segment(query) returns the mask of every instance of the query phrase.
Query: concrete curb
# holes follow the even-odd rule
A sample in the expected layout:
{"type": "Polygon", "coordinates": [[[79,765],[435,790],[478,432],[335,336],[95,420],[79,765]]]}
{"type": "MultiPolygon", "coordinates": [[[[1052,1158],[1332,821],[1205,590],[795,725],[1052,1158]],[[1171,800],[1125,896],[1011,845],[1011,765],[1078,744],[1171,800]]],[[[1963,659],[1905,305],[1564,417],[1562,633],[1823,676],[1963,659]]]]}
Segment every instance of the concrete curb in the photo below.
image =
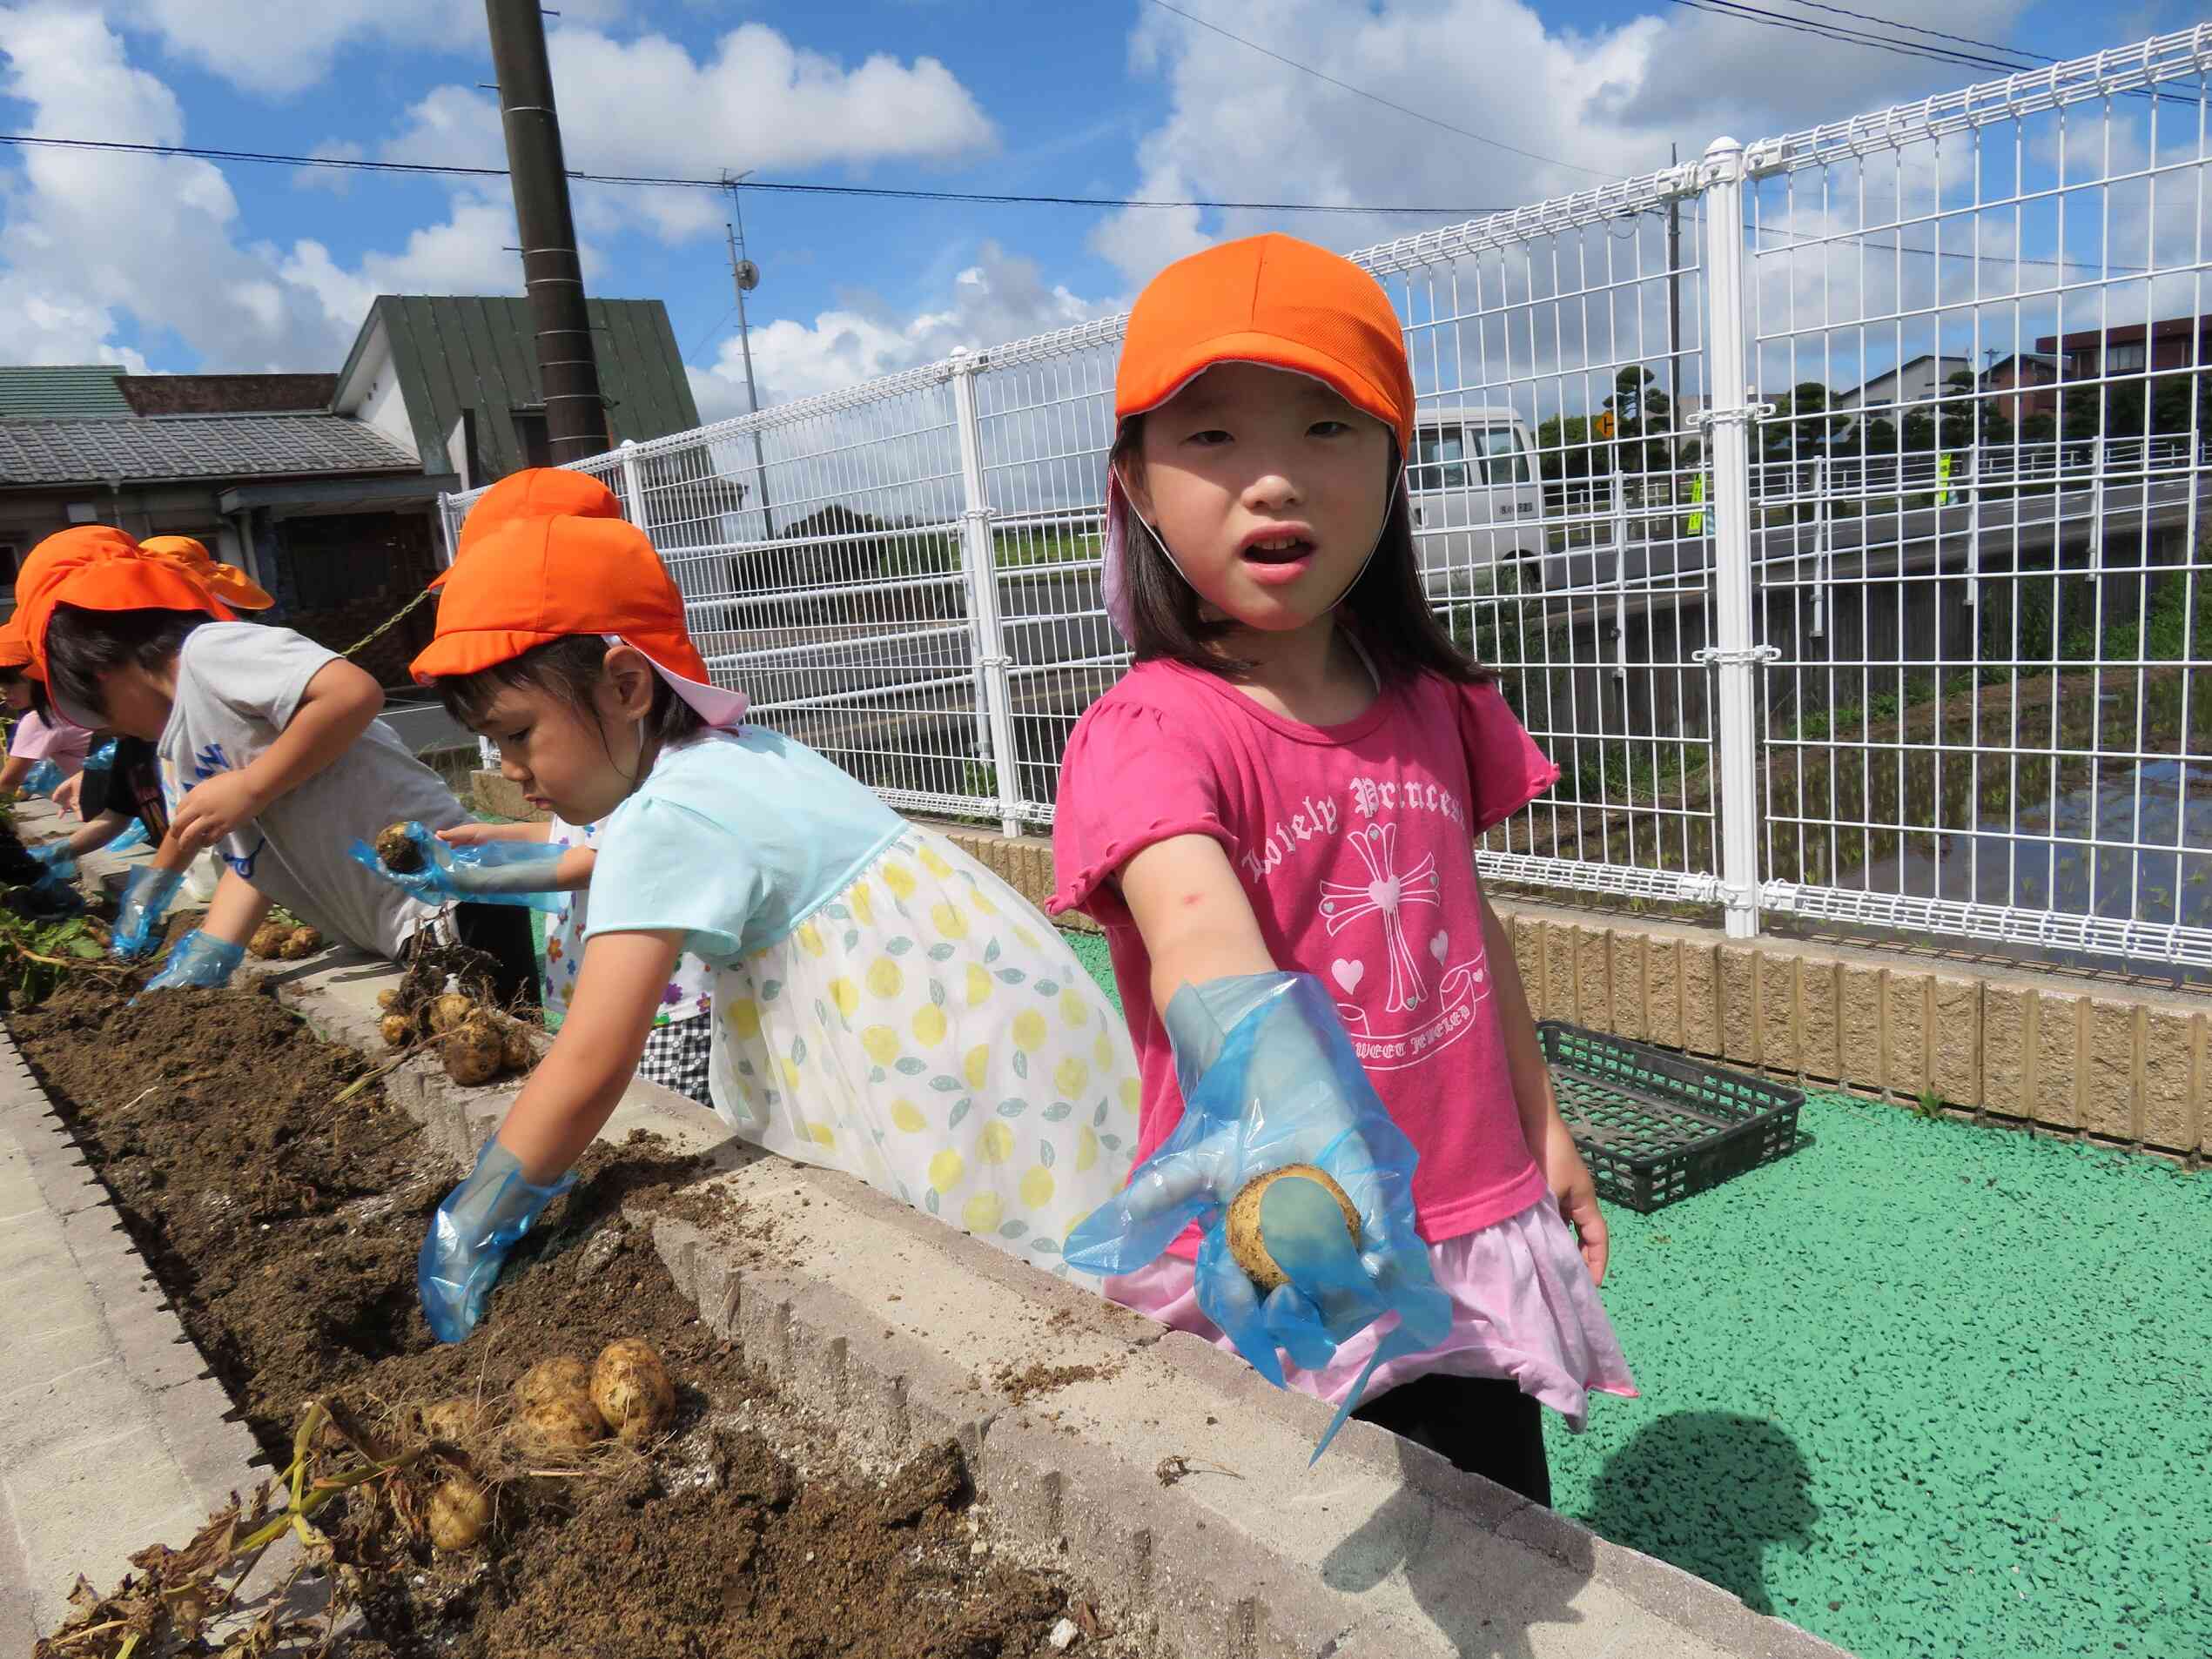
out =
{"type": "MultiPolygon", "coordinates": [[[[0,1289],[10,1311],[9,1340],[0,1359],[0,1642],[20,1653],[69,1615],[68,1593],[80,1573],[104,1592],[130,1568],[129,1556],[157,1541],[181,1547],[233,1492],[245,1496],[271,1473],[253,1439],[158,1288],[111,1200],[10,1039],[0,1033],[0,1289]]],[[[215,1637],[259,1611],[259,1599],[290,1570],[299,1547],[288,1537],[267,1551],[245,1583],[243,1618],[221,1621],[215,1637]]],[[[303,1585],[289,1616],[313,1617],[321,1599],[303,1585]]]]}
{"type": "MultiPolygon", "coordinates": [[[[736,1218],[726,1229],[638,1212],[674,1279],[709,1325],[855,1447],[888,1459],[950,1437],[964,1447],[992,1528],[1046,1550],[1112,1614],[1147,1625],[1192,1659],[1409,1659],[1474,1653],[1583,1659],[1837,1659],[1843,1651],[1683,1571],[1622,1548],[1378,1429],[1350,1423],[1317,1467],[1306,1462],[1329,1414],[1315,1401],[1271,1388],[1234,1357],[1102,1301],[839,1174],[791,1163],[736,1143],[715,1115],[656,1085],[630,1089],[602,1138],[650,1130],[675,1152],[707,1155],[736,1218]],[[1018,1405],[1007,1384],[1037,1366],[1079,1370],[1018,1405]],[[1170,1456],[1189,1460],[1190,1474],[1165,1481],[1160,1467],[1170,1456]]],[[[520,1085],[461,1091],[425,1056],[389,1077],[386,1094],[424,1125],[430,1145],[463,1163],[493,1132],[520,1085]]],[[[375,1046],[375,993],[397,976],[382,964],[326,961],[273,974],[278,994],[330,1040],[375,1046]]]]}

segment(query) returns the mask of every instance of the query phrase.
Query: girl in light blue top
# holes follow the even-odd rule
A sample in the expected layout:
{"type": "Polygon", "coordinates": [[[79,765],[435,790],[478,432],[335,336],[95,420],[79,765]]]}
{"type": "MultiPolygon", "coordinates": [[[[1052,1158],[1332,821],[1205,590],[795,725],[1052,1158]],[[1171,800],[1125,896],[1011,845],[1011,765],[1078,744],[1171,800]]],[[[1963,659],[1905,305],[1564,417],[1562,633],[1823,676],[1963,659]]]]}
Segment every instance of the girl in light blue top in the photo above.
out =
{"type": "MultiPolygon", "coordinates": [[[[434,641],[413,666],[461,719],[499,747],[503,770],[538,807],[599,827],[596,850],[537,848],[539,887],[590,885],[586,949],[564,1026],[469,1178],[441,1206],[422,1252],[419,1282],[434,1332],[454,1341],[476,1322],[506,1253],[557,1192],[633,1075],[680,953],[705,963],[711,979],[709,1083],[714,1106],[749,1140],[785,1156],[842,1170],[1040,1266],[1059,1271],[1065,1233],[1120,1185],[1139,1088],[1126,1029],[1057,933],[1012,889],[943,836],[903,821],[863,786],[797,741],[743,722],[743,698],[713,686],[683,627],[682,601],[642,533],[619,520],[555,516],[501,526],[448,573],[434,641]]],[[[434,880],[466,897],[478,880],[511,883],[523,871],[472,866],[468,850],[434,850],[434,880]]]]}

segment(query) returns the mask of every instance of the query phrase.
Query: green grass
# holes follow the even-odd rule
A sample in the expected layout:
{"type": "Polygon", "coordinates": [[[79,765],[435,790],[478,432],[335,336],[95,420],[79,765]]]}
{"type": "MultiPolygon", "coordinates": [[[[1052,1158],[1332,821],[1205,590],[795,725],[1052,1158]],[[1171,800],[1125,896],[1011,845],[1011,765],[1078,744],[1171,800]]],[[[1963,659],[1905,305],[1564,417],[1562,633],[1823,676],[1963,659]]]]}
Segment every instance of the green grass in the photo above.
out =
{"type": "MultiPolygon", "coordinates": [[[[1839,1095],[1812,1097],[1801,1121],[1815,1139],[1791,1158],[1648,1217],[1609,1206],[1614,1253],[1604,1298],[1643,1392],[1634,1401],[1599,1396],[1583,1436],[1546,1416],[1556,1506],[1611,1540],[1668,1560],[1867,1659],[2009,1659],[2009,1655],[2129,1655],[2160,1659],[2212,1654],[2212,1508],[2205,1503],[2202,1450],[2212,1439],[2212,1329],[2205,1320],[2204,1251],[2186,1241],[2212,1239],[2212,1182],[2156,1161],[1839,1095]]],[[[1103,938],[1065,935],[1095,978],[1113,989],[1103,938]]]]}

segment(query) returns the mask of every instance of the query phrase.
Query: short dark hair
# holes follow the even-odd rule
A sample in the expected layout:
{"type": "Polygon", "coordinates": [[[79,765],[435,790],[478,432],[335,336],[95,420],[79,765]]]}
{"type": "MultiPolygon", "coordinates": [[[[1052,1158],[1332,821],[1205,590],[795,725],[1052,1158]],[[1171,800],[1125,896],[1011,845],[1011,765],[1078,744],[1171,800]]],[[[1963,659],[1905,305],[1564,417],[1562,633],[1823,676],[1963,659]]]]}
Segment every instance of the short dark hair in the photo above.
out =
{"type": "MultiPolygon", "coordinates": [[[[505,688],[538,689],[565,702],[588,719],[595,718],[591,694],[605,676],[604,662],[610,646],[600,635],[575,635],[552,641],[504,662],[471,674],[440,676],[434,684],[446,711],[466,725],[475,725],[505,688]]],[[[645,727],[649,741],[662,751],[692,739],[708,729],[704,718],[656,673],[652,709],[645,727]]]]}
{"type": "Polygon", "coordinates": [[[106,672],[131,665],[158,672],[172,662],[192,630],[216,619],[202,612],[153,608],[112,611],[87,609],[63,602],[56,606],[48,625],[44,641],[48,662],[47,688],[52,699],[65,709],[103,717],[107,714],[98,676],[106,672]]]}
{"type": "MultiPolygon", "coordinates": [[[[1405,490],[1395,489],[1379,541],[1365,569],[1338,602],[1335,612],[1386,684],[1430,673],[1456,682],[1482,682],[1494,677],[1456,647],[1431,609],[1422,583],[1405,490]]],[[[1252,668],[1215,648],[1235,630],[1235,623],[1202,618],[1199,596],[1172,563],[1153,534],[1140,521],[1132,504],[1123,576],[1135,661],[1171,660],[1234,680],[1252,668]]],[[[1142,413],[1122,420],[1108,462],[1126,478],[1141,466],[1142,413]]],[[[1395,438],[1390,465],[1395,478],[1400,469],[1395,438]]]]}

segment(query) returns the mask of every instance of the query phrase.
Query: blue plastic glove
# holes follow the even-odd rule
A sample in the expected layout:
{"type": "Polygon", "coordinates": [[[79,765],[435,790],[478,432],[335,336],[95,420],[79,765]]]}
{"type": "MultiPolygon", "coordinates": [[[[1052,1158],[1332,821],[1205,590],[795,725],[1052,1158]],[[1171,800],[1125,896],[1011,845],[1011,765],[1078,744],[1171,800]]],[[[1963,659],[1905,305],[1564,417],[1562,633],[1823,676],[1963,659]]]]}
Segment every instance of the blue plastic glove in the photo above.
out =
{"type": "Polygon", "coordinates": [[[576,1183],[573,1171],[549,1185],[534,1185],[524,1179],[520,1162],[494,1138],[484,1147],[470,1176],[446,1197],[434,1215],[418,1258],[418,1289],[427,1323],[440,1342],[454,1343],[465,1340],[480,1320],[508,1254],[546,1207],[576,1183]]]}
{"type": "Polygon", "coordinates": [[[65,841],[58,841],[31,850],[30,856],[44,867],[45,873],[32,885],[33,892],[47,903],[75,910],[82,908],[83,898],[74,884],[79,868],[65,841]]]}
{"type": "Polygon", "coordinates": [[[226,984],[245,956],[245,946],[213,937],[197,929],[183,937],[176,944],[160,971],[145,985],[144,993],[172,988],[219,988],[226,984]]]}
{"type": "Polygon", "coordinates": [[[149,838],[143,821],[134,818],[128,826],[117,838],[107,844],[106,850],[113,854],[128,850],[148,842],[149,838]]]}
{"type": "Polygon", "coordinates": [[[59,768],[51,759],[42,759],[34,765],[25,776],[20,786],[21,792],[25,796],[44,797],[50,795],[64,779],[59,768]]]}
{"type": "Polygon", "coordinates": [[[112,935],[110,955],[119,960],[131,960],[150,954],[158,944],[162,922],[184,882],[184,873],[163,871],[150,865],[134,870],[129,878],[112,935]]]}
{"type": "Polygon", "coordinates": [[[1433,1347],[1449,1333],[1451,1302],[1432,1280],[1427,1248],[1415,1230],[1410,1190],[1416,1152],[1375,1093],[1326,991],[1313,977],[1277,973],[1223,978],[1179,991],[1166,1012],[1187,1109],[1173,1136],[1133,1172],[1126,1187],[1070,1232],[1064,1253],[1070,1267],[1102,1275],[1131,1273],[1150,1263],[1193,1220],[1203,1229],[1194,1276],[1198,1305],[1264,1377],[1282,1387],[1279,1347],[1303,1369],[1328,1365],[1340,1344],[1386,1314],[1398,1317],[1314,1451],[1319,1457],[1383,1360],[1433,1347]],[[1227,1247],[1227,1206],[1257,1176],[1301,1162],[1322,1169],[1345,1191],[1362,1220],[1355,1249],[1334,1198],[1314,1181],[1279,1180],[1262,1195],[1261,1217],[1269,1252],[1291,1280],[1261,1298],[1227,1247]]]}
{"type": "Polygon", "coordinates": [[[91,751],[84,762],[83,770],[87,773],[104,773],[111,768],[116,756],[118,747],[117,740],[111,738],[91,751]]]}
{"type": "Polygon", "coordinates": [[[567,849],[536,842],[499,842],[457,848],[440,839],[420,822],[409,822],[405,829],[424,858],[421,869],[403,875],[389,870],[369,843],[357,839],[347,849],[348,856],[380,877],[428,903],[441,904],[455,901],[504,904],[558,913],[566,896],[552,889],[556,867],[567,849]]]}

